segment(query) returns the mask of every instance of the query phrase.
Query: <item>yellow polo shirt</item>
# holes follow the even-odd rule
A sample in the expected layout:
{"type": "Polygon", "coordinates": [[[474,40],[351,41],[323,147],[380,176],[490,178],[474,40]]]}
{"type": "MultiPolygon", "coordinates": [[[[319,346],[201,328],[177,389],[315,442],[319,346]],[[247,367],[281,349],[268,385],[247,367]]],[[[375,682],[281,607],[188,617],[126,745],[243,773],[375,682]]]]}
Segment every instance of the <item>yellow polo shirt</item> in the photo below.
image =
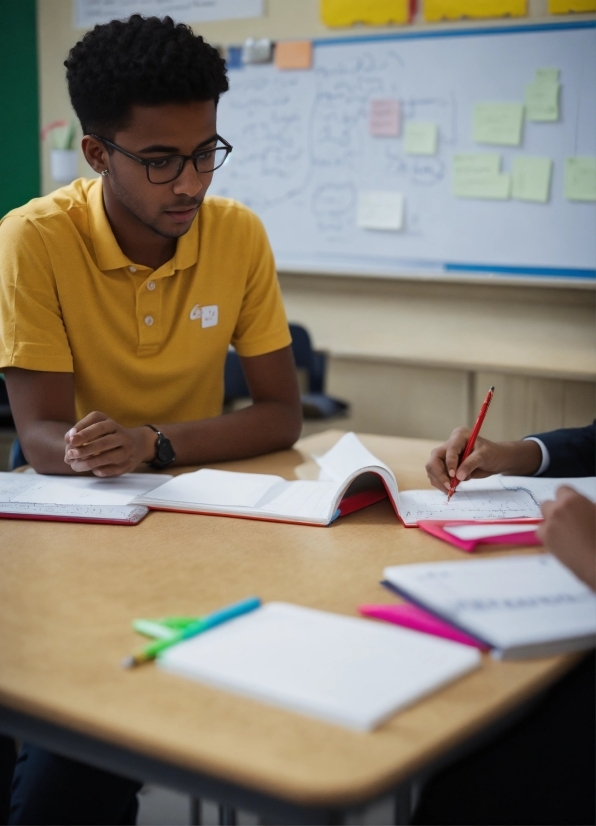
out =
{"type": "Polygon", "coordinates": [[[222,412],[224,364],[229,343],[244,357],[257,356],[288,346],[291,342],[272,255],[263,226],[251,211],[232,200],[216,197],[206,198],[189,231],[178,239],[175,257],[155,271],[128,259],[117,244],[104,211],[101,180],[80,180],[8,213],[0,223],[0,367],[74,373],[76,419],[98,409],[128,428],[148,422],[175,423],[217,416],[222,412]]]}

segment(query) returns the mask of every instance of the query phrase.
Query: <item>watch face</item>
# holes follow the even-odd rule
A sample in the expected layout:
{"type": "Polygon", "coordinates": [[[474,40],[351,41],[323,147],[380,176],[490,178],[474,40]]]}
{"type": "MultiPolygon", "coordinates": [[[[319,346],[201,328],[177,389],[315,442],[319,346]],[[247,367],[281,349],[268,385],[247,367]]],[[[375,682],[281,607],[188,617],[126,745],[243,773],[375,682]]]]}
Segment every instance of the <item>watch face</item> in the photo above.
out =
{"type": "Polygon", "coordinates": [[[161,463],[169,463],[175,459],[176,455],[169,439],[162,435],[163,436],[158,437],[156,448],[156,459],[161,463]]]}

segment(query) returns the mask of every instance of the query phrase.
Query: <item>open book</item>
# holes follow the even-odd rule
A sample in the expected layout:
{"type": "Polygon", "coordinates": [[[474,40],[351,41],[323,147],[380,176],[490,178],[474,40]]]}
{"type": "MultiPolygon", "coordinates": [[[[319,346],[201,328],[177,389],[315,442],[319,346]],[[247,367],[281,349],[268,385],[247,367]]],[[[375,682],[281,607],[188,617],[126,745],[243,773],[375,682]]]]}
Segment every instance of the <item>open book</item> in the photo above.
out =
{"type": "Polygon", "coordinates": [[[497,483],[490,489],[474,490],[473,482],[469,491],[461,485],[456,496],[447,504],[447,494],[434,490],[400,492],[393,471],[365,448],[354,433],[346,433],[324,456],[314,457],[320,469],[318,480],[304,480],[288,481],[278,476],[205,469],[180,475],[149,493],[136,498],[134,503],[158,509],[240,517],[316,525],[328,525],[338,517],[388,496],[396,513],[406,526],[414,526],[422,519],[483,520],[522,519],[541,519],[540,508],[534,497],[525,489],[509,490],[497,483]]]}

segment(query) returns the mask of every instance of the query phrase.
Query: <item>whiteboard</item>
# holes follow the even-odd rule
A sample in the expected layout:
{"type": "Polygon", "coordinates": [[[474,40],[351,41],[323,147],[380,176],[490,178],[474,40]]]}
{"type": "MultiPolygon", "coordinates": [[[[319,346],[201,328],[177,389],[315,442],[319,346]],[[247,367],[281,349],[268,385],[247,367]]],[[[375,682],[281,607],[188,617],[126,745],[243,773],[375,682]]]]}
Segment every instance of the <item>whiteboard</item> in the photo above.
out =
{"type": "Polygon", "coordinates": [[[237,199],[254,210],[265,224],[280,270],[383,275],[461,271],[596,279],[596,203],[566,201],[562,195],[565,157],[596,154],[596,22],[583,22],[449,32],[419,32],[376,38],[314,41],[313,71],[279,71],[272,65],[249,65],[229,72],[230,90],[219,103],[218,130],[235,147],[224,167],[214,174],[210,192],[237,199]],[[457,199],[452,193],[452,155],[463,152],[499,152],[502,172],[510,172],[515,155],[548,156],[554,161],[549,203],[457,199]],[[560,71],[560,119],[555,123],[524,122],[521,147],[479,145],[472,140],[472,112],[476,102],[497,101],[523,102],[525,88],[540,67],[557,67],[560,71]],[[411,156],[403,152],[403,137],[374,137],[369,134],[370,99],[395,98],[401,100],[402,124],[408,119],[436,122],[439,128],[438,152],[433,156],[411,156]],[[404,227],[398,233],[358,228],[356,221],[359,194],[371,190],[401,192],[405,201],[404,227]]]}

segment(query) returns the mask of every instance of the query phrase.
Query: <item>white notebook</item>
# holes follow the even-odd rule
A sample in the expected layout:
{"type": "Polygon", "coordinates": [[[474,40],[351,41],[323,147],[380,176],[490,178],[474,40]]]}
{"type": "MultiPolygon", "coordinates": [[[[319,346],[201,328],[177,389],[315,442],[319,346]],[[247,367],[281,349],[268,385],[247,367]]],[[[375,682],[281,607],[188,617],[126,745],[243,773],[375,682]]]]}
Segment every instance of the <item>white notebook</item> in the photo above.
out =
{"type": "Polygon", "coordinates": [[[593,647],[596,641],[596,594],[553,556],[546,554],[529,556],[510,556],[493,559],[455,561],[394,566],[384,569],[385,583],[402,596],[494,648],[493,657],[507,659],[546,656],[593,647]]]}
{"type": "Polygon", "coordinates": [[[0,504],[17,506],[25,504],[48,505],[117,506],[129,505],[138,495],[147,493],[171,479],[170,475],[139,474],[129,473],[117,477],[101,478],[94,476],[73,476],[38,474],[34,472],[18,473],[0,472],[0,504]]]}
{"type": "Polygon", "coordinates": [[[479,666],[482,659],[477,649],[374,621],[337,615],[291,604],[274,602],[166,650],[158,659],[158,665],[167,670],[212,686],[358,731],[371,730],[400,710],[479,666]]]}
{"type": "Polygon", "coordinates": [[[329,525],[351,501],[347,513],[382,498],[384,487],[397,513],[406,526],[415,526],[421,519],[489,520],[541,518],[540,508],[532,494],[524,489],[506,489],[495,476],[492,488],[483,485],[477,489],[474,483],[463,483],[449,504],[446,493],[437,490],[399,491],[394,473],[387,465],[367,450],[354,433],[347,433],[325,455],[315,458],[320,468],[319,480],[288,481],[278,476],[241,473],[207,469],[179,475],[149,494],[137,497],[135,503],[158,509],[185,511],[321,525],[329,525]]]}

